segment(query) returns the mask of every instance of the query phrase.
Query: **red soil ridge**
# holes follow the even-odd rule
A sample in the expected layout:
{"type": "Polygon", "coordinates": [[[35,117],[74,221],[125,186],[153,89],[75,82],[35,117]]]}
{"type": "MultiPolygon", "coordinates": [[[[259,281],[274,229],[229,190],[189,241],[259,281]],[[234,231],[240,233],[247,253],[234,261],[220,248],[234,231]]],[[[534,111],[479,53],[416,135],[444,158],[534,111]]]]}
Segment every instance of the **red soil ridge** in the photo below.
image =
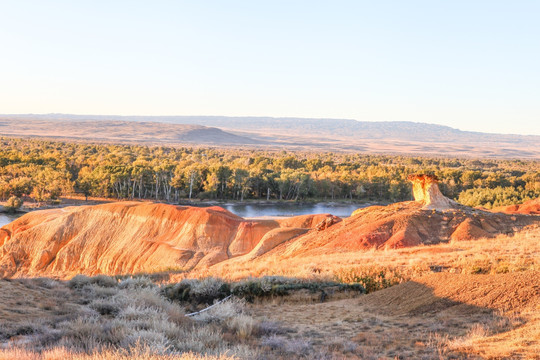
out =
{"type": "Polygon", "coordinates": [[[509,214],[521,214],[540,215],[540,198],[524,202],[523,204],[519,204],[507,206],[496,207],[491,210],[493,212],[499,212],[509,214]]]}
{"type": "Polygon", "coordinates": [[[423,203],[413,202],[403,202],[385,206],[373,206],[355,211],[352,216],[344,220],[340,223],[320,232],[311,232],[305,235],[294,239],[276,248],[264,256],[271,256],[275,253],[280,253],[284,256],[301,256],[329,252],[356,251],[370,249],[398,248],[414,246],[435,244],[443,242],[495,237],[500,234],[511,234],[527,226],[540,225],[540,216],[510,215],[499,213],[492,213],[473,209],[463,206],[445,210],[430,210],[423,208],[423,203]]]}
{"type": "Polygon", "coordinates": [[[443,196],[438,189],[436,178],[428,175],[410,176],[417,201],[396,203],[388,206],[373,206],[355,211],[352,216],[344,220],[328,214],[301,216],[276,220],[246,220],[219,207],[200,208],[136,202],[123,202],[92,206],[84,206],[32,212],[0,229],[0,277],[51,274],[66,276],[78,273],[95,274],[100,273],[113,274],[162,271],[171,269],[186,270],[210,266],[220,263],[248,263],[258,258],[298,256],[404,247],[435,244],[455,240],[471,240],[513,233],[525,227],[540,225],[540,216],[531,215],[495,213],[462,206],[443,196]]]}
{"type": "Polygon", "coordinates": [[[101,273],[111,274],[160,271],[168,269],[189,269],[199,266],[209,266],[236,256],[247,254],[256,248],[257,254],[262,254],[282,242],[305,233],[330,217],[336,222],[340,219],[328,214],[299,216],[282,220],[246,220],[219,207],[200,208],[136,202],[121,202],[94,206],[84,206],[32,212],[0,229],[0,276],[27,275],[50,273],[64,275],[80,273],[92,274],[101,273]]]}

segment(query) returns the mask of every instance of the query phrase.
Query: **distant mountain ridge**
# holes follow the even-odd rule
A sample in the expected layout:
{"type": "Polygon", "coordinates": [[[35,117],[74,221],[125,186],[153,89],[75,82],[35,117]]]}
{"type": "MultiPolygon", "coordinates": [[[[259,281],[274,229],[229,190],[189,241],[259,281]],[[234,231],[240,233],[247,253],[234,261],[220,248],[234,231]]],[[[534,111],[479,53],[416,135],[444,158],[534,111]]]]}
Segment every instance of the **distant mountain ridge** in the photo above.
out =
{"type": "MultiPolygon", "coordinates": [[[[354,151],[417,154],[431,154],[518,158],[540,158],[540,135],[528,135],[498,134],[464,131],[441,125],[401,121],[387,122],[371,122],[346,119],[327,119],[248,117],[204,116],[120,116],[116,115],[20,114],[18,115],[0,115],[0,135],[16,135],[13,130],[7,132],[6,121],[13,127],[21,127],[21,123],[26,124],[27,129],[32,129],[32,123],[49,122],[49,126],[73,136],[66,128],[75,126],[79,131],[78,139],[85,138],[84,131],[80,128],[84,123],[90,133],[88,125],[105,128],[121,123],[125,130],[122,136],[111,137],[108,133],[103,140],[132,140],[175,144],[182,143],[190,143],[220,145],[235,145],[275,147],[296,150],[354,151]],[[201,126],[196,137],[192,134],[174,136],[175,131],[185,132],[180,127],[201,126]]],[[[89,134],[86,139],[96,139],[89,134]]],[[[36,136],[46,136],[43,134],[32,134],[36,136]]]]}
{"type": "Polygon", "coordinates": [[[189,124],[161,124],[157,127],[155,122],[116,121],[74,120],[30,119],[25,118],[15,119],[7,119],[0,116],[0,135],[9,136],[19,136],[42,137],[77,140],[111,141],[128,142],[165,143],[169,144],[176,143],[188,143],[218,145],[253,144],[257,142],[248,138],[226,132],[218,128],[189,124]]]}

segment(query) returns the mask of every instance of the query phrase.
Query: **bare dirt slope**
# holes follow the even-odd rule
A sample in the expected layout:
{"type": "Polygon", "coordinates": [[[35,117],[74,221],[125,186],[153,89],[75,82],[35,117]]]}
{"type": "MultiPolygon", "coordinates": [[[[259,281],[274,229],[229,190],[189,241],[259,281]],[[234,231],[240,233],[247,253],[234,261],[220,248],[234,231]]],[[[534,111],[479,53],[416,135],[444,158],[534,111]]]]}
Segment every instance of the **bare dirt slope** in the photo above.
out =
{"type": "Polygon", "coordinates": [[[287,219],[282,226],[279,220],[246,220],[218,207],[200,208],[136,202],[121,202],[94,206],[84,206],[31,212],[0,229],[0,275],[5,276],[52,273],[57,275],[106,273],[110,274],[144,272],[152,272],[168,269],[189,269],[199,266],[208,266],[229,258],[246,254],[255,249],[260,255],[280,243],[307,232],[308,228],[328,218],[340,220],[328,214],[304,216],[287,219]]]}
{"type": "MultiPolygon", "coordinates": [[[[293,264],[307,263],[320,257],[324,263],[324,258],[344,256],[353,257],[355,253],[362,258],[369,257],[365,251],[381,251],[427,245],[432,245],[463,241],[494,238],[502,234],[513,234],[525,228],[540,225],[540,217],[533,215],[510,215],[476,210],[461,206],[449,210],[423,209],[419,202],[404,202],[385,206],[375,206],[362,209],[348,218],[321,231],[312,230],[303,235],[282,243],[271,250],[255,258],[251,256],[241,256],[216,264],[209,269],[213,273],[232,274],[241,269],[254,272],[273,264],[278,267],[277,262],[293,264]]],[[[430,247],[420,248],[430,253],[430,247]]]]}
{"type": "MultiPolygon", "coordinates": [[[[488,275],[466,274],[435,273],[386,289],[370,294],[362,298],[361,304],[380,314],[411,315],[433,313],[448,311],[466,314],[469,306],[485,309],[508,311],[518,311],[540,309],[540,273],[534,271],[505,274],[494,274],[488,275]]],[[[472,309],[473,313],[478,309],[472,309]]]]}
{"type": "Polygon", "coordinates": [[[375,206],[359,209],[342,222],[331,224],[323,229],[313,230],[302,236],[295,237],[279,245],[255,259],[251,256],[241,256],[215,265],[214,268],[218,273],[227,272],[227,268],[257,268],[262,263],[267,263],[277,260],[297,258],[309,258],[314,256],[350,252],[357,252],[373,249],[382,250],[435,244],[495,237],[501,234],[512,234],[526,227],[540,225],[540,217],[535,215],[494,213],[463,206],[443,196],[438,187],[438,179],[433,175],[417,174],[409,178],[413,184],[415,201],[397,203],[386,206],[375,206]]]}
{"type": "Polygon", "coordinates": [[[287,324],[291,327],[290,338],[309,339],[314,347],[333,346],[341,348],[359,346],[363,359],[393,358],[397,356],[404,358],[430,359],[435,358],[497,358],[536,359],[540,348],[540,320],[538,312],[540,305],[540,272],[530,272],[491,275],[433,274],[357,298],[316,304],[287,303],[255,305],[254,310],[259,317],[287,324]]]}
{"type": "Polygon", "coordinates": [[[237,268],[256,268],[273,261],[352,252],[363,252],[369,249],[390,249],[493,237],[502,234],[511,234],[525,227],[540,224],[540,217],[535,215],[492,213],[442,201],[437,195],[445,199],[439,191],[435,197],[425,200],[361,209],[343,221],[329,214],[303,216],[277,220],[246,220],[218,207],[203,208],[132,202],[123,202],[92,206],[84,206],[32,212],[0,229],[0,276],[10,276],[28,274],[56,274],[62,276],[79,273],[95,274],[100,273],[110,274],[175,270],[188,270],[211,267],[211,271],[219,274],[228,273],[237,268]],[[443,203],[443,209],[434,205],[443,203]]]}
{"type": "Polygon", "coordinates": [[[506,206],[498,207],[491,209],[492,212],[500,212],[508,214],[521,214],[540,215],[540,199],[535,199],[524,202],[523,204],[519,204],[506,206]]]}

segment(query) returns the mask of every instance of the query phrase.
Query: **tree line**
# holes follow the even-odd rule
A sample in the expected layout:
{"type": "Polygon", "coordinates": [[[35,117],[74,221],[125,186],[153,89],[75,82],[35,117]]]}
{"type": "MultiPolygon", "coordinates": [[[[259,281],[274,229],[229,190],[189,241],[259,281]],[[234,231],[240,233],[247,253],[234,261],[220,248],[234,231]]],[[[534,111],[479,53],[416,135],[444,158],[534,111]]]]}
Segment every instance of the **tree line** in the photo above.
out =
{"type": "Polygon", "coordinates": [[[384,202],[412,200],[411,187],[406,177],[412,173],[430,173],[439,176],[441,190],[445,195],[467,205],[491,207],[523,201],[540,196],[540,162],[536,161],[373,155],[353,153],[265,151],[234,149],[98,144],[9,138],[0,138],[0,198],[4,200],[10,197],[28,197],[37,201],[54,201],[62,196],[77,193],[89,196],[123,199],[148,199],[171,202],[200,199],[233,200],[243,201],[248,199],[296,201],[315,200],[335,201],[339,200],[384,202]]]}

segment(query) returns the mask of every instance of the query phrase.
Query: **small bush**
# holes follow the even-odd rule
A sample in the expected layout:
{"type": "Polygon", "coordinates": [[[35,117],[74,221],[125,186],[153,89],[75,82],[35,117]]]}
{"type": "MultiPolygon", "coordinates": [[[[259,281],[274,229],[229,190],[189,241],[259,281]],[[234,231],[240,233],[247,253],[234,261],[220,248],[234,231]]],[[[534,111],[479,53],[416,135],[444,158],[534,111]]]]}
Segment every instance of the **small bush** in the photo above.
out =
{"type": "Polygon", "coordinates": [[[163,289],[163,294],[171,300],[183,302],[189,302],[193,304],[212,304],[216,300],[222,299],[231,294],[230,285],[219,279],[210,277],[199,280],[197,279],[186,279],[177,284],[168,286],[163,289]]]}
{"type": "Polygon", "coordinates": [[[195,326],[187,329],[182,329],[180,334],[174,340],[174,347],[180,352],[191,352],[203,354],[210,353],[215,353],[220,351],[225,352],[226,350],[223,338],[223,334],[218,329],[208,326],[201,327],[195,326]]]}
{"type": "Polygon", "coordinates": [[[44,277],[39,277],[41,278],[35,278],[34,280],[37,285],[44,288],[48,289],[52,289],[58,286],[59,286],[59,282],[53,279],[44,277]]]}
{"type": "Polygon", "coordinates": [[[161,333],[150,330],[138,330],[133,333],[127,337],[122,345],[123,348],[128,348],[137,346],[141,346],[148,347],[153,355],[161,355],[166,354],[170,347],[171,346],[169,340],[161,333]]]}
{"type": "Polygon", "coordinates": [[[270,321],[263,321],[256,324],[257,325],[255,330],[257,336],[267,336],[280,334],[284,334],[286,331],[285,329],[281,327],[278,323],[270,321]]]}
{"type": "Polygon", "coordinates": [[[132,277],[124,279],[119,283],[119,288],[122,289],[134,289],[151,288],[155,288],[156,286],[149,277],[141,276],[139,277],[132,277]]]}
{"type": "Polygon", "coordinates": [[[97,299],[93,301],[89,304],[90,308],[96,311],[101,315],[108,316],[113,316],[117,315],[120,311],[120,309],[119,304],[116,303],[110,299],[97,299]]]}
{"type": "Polygon", "coordinates": [[[310,343],[304,340],[300,339],[287,339],[281,336],[274,335],[269,337],[263,338],[261,341],[261,345],[270,349],[280,354],[287,355],[293,355],[297,358],[309,356],[312,347],[310,343]]]}
{"type": "Polygon", "coordinates": [[[103,275],[98,275],[91,278],[91,283],[95,284],[102,287],[114,287],[118,286],[118,281],[114,278],[109,276],[103,275]]]}
{"type": "Polygon", "coordinates": [[[88,296],[94,298],[109,298],[114,296],[118,294],[119,290],[117,288],[109,287],[101,287],[97,285],[93,284],[89,285],[86,285],[80,290],[88,296]]]}
{"type": "Polygon", "coordinates": [[[101,324],[101,329],[103,338],[106,339],[106,343],[116,346],[119,346],[126,337],[131,331],[128,326],[128,324],[120,320],[116,319],[111,319],[101,324]]]}
{"type": "Polygon", "coordinates": [[[338,282],[348,284],[356,284],[362,286],[365,290],[366,294],[401,283],[405,280],[404,276],[394,269],[373,267],[358,267],[352,268],[340,269],[334,273],[334,277],[338,282]]]}
{"type": "Polygon", "coordinates": [[[232,329],[239,339],[244,340],[252,336],[256,327],[256,322],[252,317],[245,315],[239,315],[229,319],[227,322],[227,328],[232,329]]]}
{"type": "Polygon", "coordinates": [[[261,340],[261,345],[275,351],[280,351],[284,350],[286,345],[285,344],[287,340],[281,336],[273,335],[272,336],[266,337],[261,340]]]}
{"type": "Polygon", "coordinates": [[[91,282],[91,278],[85,275],[76,275],[76,276],[69,280],[68,282],[68,286],[73,289],[80,289],[84,287],[85,285],[89,285],[91,282]]]}
{"type": "Polygon", "coordinates": [[[91,353],[102,348],[106,343],[106,339],[103,338],[103,333],[102,333],[98,318],[94,317],[88,318],[79,318],[74,321],[64,323],[59,325],[65,329],[65,334],[60,341],[60,345],[68,347],[75,350],[91,353]]]}
{"type": "MultiPolygon", "coordinates": [[[[139,322],[149,320],[147,321],[158,319],[161,315],[158,309],[133,305],[128,305],[127,307],[122,309],[118,314],[118,318],[126,321],[139,322]]],[[[137,326],[147,328],[147,326],[141,326],[137,326]]]]}
{"type": "Polygon", "coordinates": [[[11,196],[7,201],[4,207],[7,212],[15,212],[21,208],[23,203],[23,200],[18,197],[14,196],[11,196]]]}

